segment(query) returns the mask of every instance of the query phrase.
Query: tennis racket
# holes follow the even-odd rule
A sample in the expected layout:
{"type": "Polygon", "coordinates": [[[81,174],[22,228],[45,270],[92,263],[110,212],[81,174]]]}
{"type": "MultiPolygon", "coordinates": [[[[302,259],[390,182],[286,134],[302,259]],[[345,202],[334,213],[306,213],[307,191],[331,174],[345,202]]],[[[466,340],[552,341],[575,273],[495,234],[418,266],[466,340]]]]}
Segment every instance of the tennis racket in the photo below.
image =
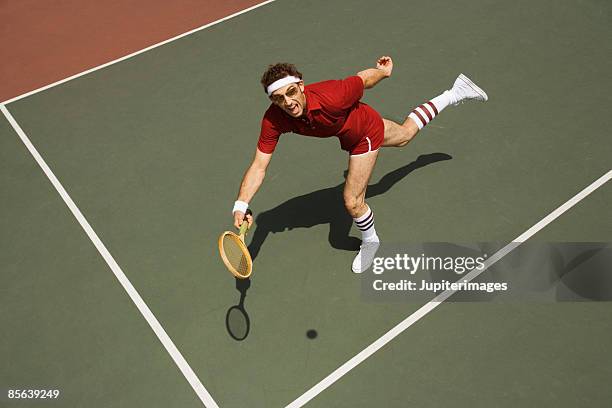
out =
{"type": "Polygon", "coordinates": [[[221,258],[228,270],[236,277],[240,279],[246,279],[252,274],[252,259],[244,240],[244,238],[248,230],[248,223],[246,220],[246,215],[252,215],[251,211],[247,210],[244,220],[240,227],[239,233],[237,234],[231,231],[224,231],[219,238],[218,245],[221,258]]]}

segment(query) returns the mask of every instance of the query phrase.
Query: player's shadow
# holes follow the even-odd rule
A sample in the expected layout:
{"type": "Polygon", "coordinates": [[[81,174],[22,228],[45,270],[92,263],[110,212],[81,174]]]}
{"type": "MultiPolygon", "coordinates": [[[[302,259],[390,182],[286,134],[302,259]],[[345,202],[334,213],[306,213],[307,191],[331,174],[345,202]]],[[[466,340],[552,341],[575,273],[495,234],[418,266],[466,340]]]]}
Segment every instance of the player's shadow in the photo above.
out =
{"type": "MultiPolygon", "coordinates": [[[[353,251],[358,249],[361,243],[360,239],[349,235],[353,221],[344,208],[343,197],[344,182],[335,186],[319,190],[303,195],[295,197],[270,210],[258,214],[255,220],[256,228],[249,247],[252,258],[256,258],[265,240],[270,233],[275,233],[296,228],[307,228],[326,223],[330,225],[328,239],[333,248],[353,251]]],[[[394,185],[415,170],[436,162],[453,159],[450,155],[443,153],[432,153],[419,156],[416,160],[384,175],[379,182],[368,186],[366,194],[366,198],[377,196],[386,192],[394,185]]]]}

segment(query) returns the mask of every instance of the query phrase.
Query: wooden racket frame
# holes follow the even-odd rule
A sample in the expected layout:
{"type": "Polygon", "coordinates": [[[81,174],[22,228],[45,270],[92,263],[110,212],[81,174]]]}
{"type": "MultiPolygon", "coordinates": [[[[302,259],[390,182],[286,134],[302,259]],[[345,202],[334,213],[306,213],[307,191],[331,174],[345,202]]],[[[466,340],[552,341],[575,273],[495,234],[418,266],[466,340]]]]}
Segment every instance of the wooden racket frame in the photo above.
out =
{"type": "Polygon", "coordinates": [[[244,238],[248,229],[248,222],[245,220],[241,225],[239,232],[239,235],[231,231],[226,231],[221,234],[218,241],[219,252],[222,260],[225,265],[232,275],[240,279],[246,279],[251,275],[252,271],[252,259],[247,247],[244,241],[244,238]],[[246,258],[247,262],[248,269],[248,273],[245,275],[240,274],[232,265],[227,258],[225,254],[223,243],[224,238],[229,235],[237,238],[237,242],[246,258]]]}

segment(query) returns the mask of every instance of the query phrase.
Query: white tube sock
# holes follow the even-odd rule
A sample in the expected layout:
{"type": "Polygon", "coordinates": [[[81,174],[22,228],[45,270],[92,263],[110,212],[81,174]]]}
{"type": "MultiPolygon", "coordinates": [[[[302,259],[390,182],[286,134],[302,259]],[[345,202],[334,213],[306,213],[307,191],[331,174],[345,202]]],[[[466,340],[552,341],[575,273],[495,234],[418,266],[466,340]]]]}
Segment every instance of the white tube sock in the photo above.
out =
{"type": "Polygon", "coordinates": [[[415,122],[420,130],[424,127],[440,113],[445,108],[454,102],[453,96],[452,92],[447,90],[440,95],[414,109],[408,116],[415,122]]]}
{"type": "Polygon", "coordinates": [[[374,223],[374,218],[373,213],[370,207],[368,205],[368,209],[365,214],[357,218],[354,218],[355,225],[359,228],[362,233],[362,242],[379,242],[379,238],[376,233],[374,223]]]}

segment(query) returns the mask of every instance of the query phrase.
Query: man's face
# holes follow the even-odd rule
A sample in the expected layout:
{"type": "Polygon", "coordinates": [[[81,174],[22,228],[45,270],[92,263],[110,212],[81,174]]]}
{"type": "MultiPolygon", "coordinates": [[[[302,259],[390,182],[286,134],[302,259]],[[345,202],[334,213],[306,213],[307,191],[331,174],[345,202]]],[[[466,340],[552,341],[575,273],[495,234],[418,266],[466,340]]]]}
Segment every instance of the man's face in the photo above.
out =
{"type": "Polygon", "coordinates": [[[302,115],[306,106],[306,98],[304,92],[304,86],[303,81],[287,85],[273,92],[270,98],[272,102],[281,108],[288,114],[293,117],[298,117],[302,115]]]}

